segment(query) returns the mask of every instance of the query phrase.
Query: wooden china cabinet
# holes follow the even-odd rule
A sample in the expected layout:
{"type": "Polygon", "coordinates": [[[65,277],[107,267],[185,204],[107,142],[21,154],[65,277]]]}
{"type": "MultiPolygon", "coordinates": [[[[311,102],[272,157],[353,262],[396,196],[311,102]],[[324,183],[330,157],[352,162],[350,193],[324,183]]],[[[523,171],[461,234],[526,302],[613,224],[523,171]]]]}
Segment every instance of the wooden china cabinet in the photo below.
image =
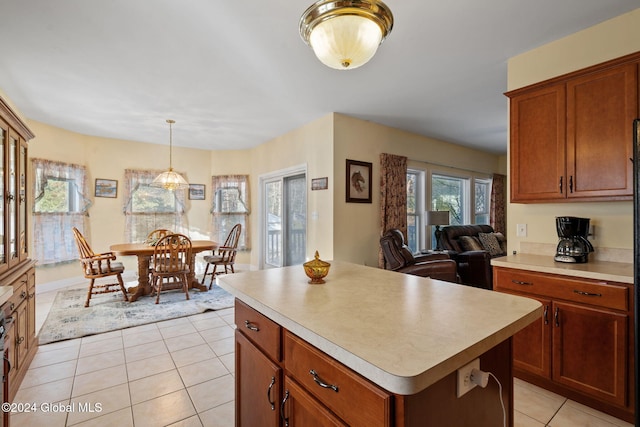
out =
{"type": "MultiPolygon", "coordinates": [[[[3,400],[9,402],[13,401],[15,395],[38,346],[35,330],[35,262],[29,258],[28,237],[28,221],[29,215],[27,203],[30,196],[28,170],[28,142],[34,135],[25,124],[0,97],[0,193],[2,197],[0,208],[0,286],[11,286],[13,294],[1,307],[6,323],[7,330],[4,342],[4,369],[3,400]]],[[[4,426],[9,425],[6,412],[4,426]]]]}

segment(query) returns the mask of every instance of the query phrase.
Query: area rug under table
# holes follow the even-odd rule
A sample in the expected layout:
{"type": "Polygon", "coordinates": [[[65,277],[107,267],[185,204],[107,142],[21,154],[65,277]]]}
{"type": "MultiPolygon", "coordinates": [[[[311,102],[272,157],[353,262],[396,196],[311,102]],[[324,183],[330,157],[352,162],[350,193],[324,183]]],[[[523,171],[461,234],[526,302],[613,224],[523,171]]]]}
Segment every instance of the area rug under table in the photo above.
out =
{"type": "Polygon", "coordinates": [[[194,290],[189,291],[190,300],[186,300],[185,295],[182,291],[175,291],[163,292],[160,297],[160,303],[155,305],[155,297],[145,296],[132,303],[125,302],[119,292],[92,296],[89,308],[84,307],[87,294],[87,289],[77,289],[58,291],[51,309],[38,335],[40,344],[44,344],[96,334],[201,313],[210,310],[219,310],[233,306],[234,300],[233,296],[215,285],[212,290],[205,292],[194,290]]]}

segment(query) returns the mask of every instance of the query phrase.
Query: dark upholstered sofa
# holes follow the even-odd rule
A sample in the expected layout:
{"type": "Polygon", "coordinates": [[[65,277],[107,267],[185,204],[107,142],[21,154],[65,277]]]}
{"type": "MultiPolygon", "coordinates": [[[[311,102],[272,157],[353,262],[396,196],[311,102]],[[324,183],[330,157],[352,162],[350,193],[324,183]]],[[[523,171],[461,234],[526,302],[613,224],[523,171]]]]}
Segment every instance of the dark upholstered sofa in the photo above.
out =
{"type": "Polygon", "coordinates": [[[461,283],[486,289],[493,289],[491,259],[495,257],[506,255],[506,240],[502,233],[495,233],[490,225],[453,225],[442,227],[441,244],[457,265],[457,270],[461,283]]]}
{"type": "Polygon", "coordinates": [[[431,254],[414,257],[410,250],[404,242],[404,237],[401,231],[397,229],[389,229],[380,239],[380,243],[385,260],[385,269],[435,279],[452,282],[458,282],[457,269],[456,263],[446,253],[438,254],[431,254]]]}

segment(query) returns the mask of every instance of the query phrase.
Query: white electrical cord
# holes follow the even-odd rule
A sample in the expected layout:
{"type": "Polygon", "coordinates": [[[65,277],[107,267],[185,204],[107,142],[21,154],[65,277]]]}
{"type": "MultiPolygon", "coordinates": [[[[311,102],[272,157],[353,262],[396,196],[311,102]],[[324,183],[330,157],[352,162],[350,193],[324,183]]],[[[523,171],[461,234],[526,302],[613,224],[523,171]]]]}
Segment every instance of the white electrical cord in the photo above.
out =
{"type": "Polygon", "coordinates": [[[492,373],[488,372],[489,377],[493,377],[498,384],[499,388],[499,396],[502,409],[503,413],[503,427],[506,427],[506,412],[503,400],[502,391],[502,386],[500,382],[496,376],[492,373]]]}

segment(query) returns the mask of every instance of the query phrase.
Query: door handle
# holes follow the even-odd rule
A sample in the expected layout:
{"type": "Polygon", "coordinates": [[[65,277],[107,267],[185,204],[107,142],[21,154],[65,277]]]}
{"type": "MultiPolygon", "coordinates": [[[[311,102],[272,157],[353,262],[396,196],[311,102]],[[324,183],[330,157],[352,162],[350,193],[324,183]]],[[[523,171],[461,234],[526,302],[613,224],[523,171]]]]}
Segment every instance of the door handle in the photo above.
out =
{"type": "Polygon", "coordinates": [[[275,402],[273,402],[271,395],[272,389],[276,381],[276,380],[275,376],[272,376],[272,378],[267,390],[267,395],[268,403],[270,404],[272,412],[273,411],[275,410],[275,402]]]}

